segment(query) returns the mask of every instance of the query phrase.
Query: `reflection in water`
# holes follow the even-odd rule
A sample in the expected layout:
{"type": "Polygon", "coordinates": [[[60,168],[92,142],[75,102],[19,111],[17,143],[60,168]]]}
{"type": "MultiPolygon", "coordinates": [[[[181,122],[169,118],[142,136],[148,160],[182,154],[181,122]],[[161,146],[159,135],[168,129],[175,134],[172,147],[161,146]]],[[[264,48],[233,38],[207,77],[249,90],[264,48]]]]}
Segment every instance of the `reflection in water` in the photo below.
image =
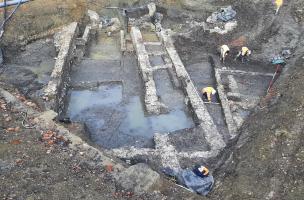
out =
{"type": "MultiPolygon", "coordinates": [[[[109,82],[93,89],[81,90],[71,89],[69,103],[67,113],[73,122],[84,122],[91,139],[95,143],[105,148],[116,148],[124,146],[149,147],[153,146],[152,139],[155,133],[166,133],[182,129],[195,127],[193,121],[184,102],[184,95],[181,91],[174,88],[170,80],[167,70],[159,70],[154,73],[154,77],[157,89],[157,94],[162,102],[168,107],[169,113],[156,116],[147,116],[140,98],[139,91],[132,91],[132,87],[136,90],[142,87],[141,82],[128,77],[139,77],[136,67],[130,67],[130,63],[124,63],[121,55],[119,43],[119,35],[113,35],[113,37],[107,37],[104,33],[100,33],[97,43],[91,45],[88,51],[88,59],[79,67],[77,67],[73,73],[72,82],[92,82],[96,81],[101,82],[112,80],[121,82],[109,82]]],[[[155,56],[150,59],[151,65],[161,65],[166,64],[161,56],[155,56]]],[[[156,45],[150,45],[147,49],[153,51],[159,51],[164,50],[156,45]]],[[[157,41],[156,35],[150,35],[148,41],[157,41]]],[[[123,58],[129,57],[133,55],[127,54],[123,58]]]]}
{"type": "Polygon", "coordinates": [[[123,123],[121,128],[123,132],[133,135],[138,135],[148,137],[153,137],[154,133],[158,132],[162,133],[166,133],[186,128],[190,128],[194,126],[194,125],[190,116],[187,116],[183,110],[173,110],[167,114],[164,114],[156,116],[149,116],[145,117],[143,107],[139,97],[133,97],[130,102],[130,103],[126,105],[126,109],[127,116],[123,123]]]}
{"type": "Polygon", "coordinates": [[[164,114],[156,116],[145,116],[144,109],[139,96],[132,97],[129,102],[124,105],[121,104],[122,98],[122,86],[118,84],[112,85],[103,85],[94,90],[83,90],[79,91],[75,90],[71,92],[68,110],[68,114],[73,121],[78,121],[85,122],[89,128],[97,141],[99,136],[98,132],[102,132],[106,131],[105,129],[111,129],[110,127],[114,125],[112,120],[104,119],[105,117],[109,117],[110,111],[116,113],[114,121],[120,121],[116,131],[120,132],[127,135],[136,136],[141,136],[147,138],[152,138],[155,132],[165,133],[186,128],[190,128],[194,126],[193,122],[191,117],[186,115],[184,111],[180,109],[173,110],[167,114],[164,114]]]}
{"type": "Polygon", "coordinates": [[[118,104],[122,101],[122,86],[118,84],[112,84],[110,85],[102,85],[97,88],[98,89],[86,90],[73,90],[70,95],[70,100],[68,109],[68,113],[71,119],[74,120],[80,119],[79,118],[78,114],[82,114],[82,112],[87,110],[91,108],[96,108],[102,106],[114,106],[118,104]]]}

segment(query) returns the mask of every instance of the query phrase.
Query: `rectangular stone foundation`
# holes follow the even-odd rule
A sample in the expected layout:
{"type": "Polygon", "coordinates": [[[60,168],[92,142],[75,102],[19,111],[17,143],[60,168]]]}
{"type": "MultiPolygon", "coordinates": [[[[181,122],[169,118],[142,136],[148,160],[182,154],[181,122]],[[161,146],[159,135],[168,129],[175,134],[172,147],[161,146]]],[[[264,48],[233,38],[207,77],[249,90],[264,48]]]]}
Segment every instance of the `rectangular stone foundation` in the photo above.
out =
{"type": "Polygon", "coordinates": [[[225,118],[229,133],[231,138],[233,138],[236,136],[237,126],[233,118],[230,108],[228,99],[225,93],[225,90],[221,80],[221,74],[219,69],[217,68],[215,68],[215,76],[217,84],[217,89],[218,93],[221,103],[224,113],[225,118]]]}
{"type": "Polygon", "coordinates": [[[143,38],[139,29],[135,27],[131,27],[131,35],[134,46],[136,50],[138,61],[140,72],[144,83],[145,97],[144,96],[146,111],[150,114],[160,114],[163,109],[165,109],[165,106],[160,102],[158,97],[157,95],[156,86],[153,78],[153,74],[152,67],[149,60],[149,56],[145,48],[143,38]]]}
{"type": "Polygon", "coordinates": [[[224,142],[223,138],[218,131],[214,122],[196,89],[192,81],[181,60],[175,48],[172,40],[169,34],[166,30],[162,30],[159,34],[159,36],[173,64],[173,68],[175,71],[178,78],[182,84],[182,88],[187,96],[188,100],[188,104],[193,110],[195,116],[198,121],[200,127],[204,133],[205,137],[211,148],[213,150],[221,149],[226,146],[225,142],[224,142]]]}

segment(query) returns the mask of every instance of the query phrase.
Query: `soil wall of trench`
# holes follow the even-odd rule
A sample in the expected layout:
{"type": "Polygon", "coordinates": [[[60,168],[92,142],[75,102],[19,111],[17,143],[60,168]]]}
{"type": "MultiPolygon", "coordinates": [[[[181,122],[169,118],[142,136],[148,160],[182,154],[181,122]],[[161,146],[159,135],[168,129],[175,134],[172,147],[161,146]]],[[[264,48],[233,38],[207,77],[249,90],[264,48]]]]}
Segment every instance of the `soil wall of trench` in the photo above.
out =
{"type": "Polygon", "coordinates": [[[213,191],[209,197],[213,199],[302,199],[304,194],[303,181],[303,164],[304,120],[303,115],[304,97],[301,91],[303,86],[304,61],[303,36],[303,13],[298,10],[303,7],[303,1],[286,2],[278,15],[274,17],[271,2],[249,2],[240,1],[234,2],[230,1],[238,11],[237,17],[241,24],[239,29],[224,36],[218,36],[207,34],[202,31],[194,31],[189,35],[177,38],[176,43],[179,47],[179,52],[185,63],[193,63],[200,59],[200,52],[206,51],[213,55],[217,52],[215,47],[224,43],[233,44],[241,38],[246,38],[245,43],[253,49],[255,59],[266,62],[270,57],[272,53],[280,52],[283,47],[293,50],[293,57],[287,61],[283,74],[276,83],[274,88],[263,98],[259,106],[252,114],[241,129],[239,139],[225,150],[220,165],[215,174],[217,180],[213,191]],[[191,48],[192,55],[188,53],[191,48]]]}
{"type": "MultiPolygon", "coordinates": [[[[5,27],[5,33],[0,45],[8,49],[15,49],[21,45],[24,45],[32,40],[45,37],[51,35],[58,30],[61,26],[74,21],[79,21],[83,20],[87,9],[98,11],[107,6],[117,6],[122,7],[127,6],[144,4],[152,1],[146,0],[63,0],[65,1],[57,0],[51,0],[47,1],[41,0],[37,0],[21,5],[16,13],[7,24],[5,27]]],[[[170,6],[175,4],[175,0],[156,0],[157,3],[170,6]]],[[[14,8],[9,8],[8,11],[9,12],[14,8]]]]}
{"type": "Polygon", "coordinates": [[[214,199],[302,199],[304,194],[303,181],[304,170],[303,169],[304,164],[303,159],[304,152],[303,147],[304,120],[303,115],[304,97],[301,89],[303,86],[304,65],[303,58],[300,57],[295,64],[288,72],[288,77],[284,77],[271,93],[266,97],[267,105],[253,114],[241,131],[242,134],[237,143],[227,155],[225,162],[218,172],[218,177],[216,186],[211,196],[214,199]]]}

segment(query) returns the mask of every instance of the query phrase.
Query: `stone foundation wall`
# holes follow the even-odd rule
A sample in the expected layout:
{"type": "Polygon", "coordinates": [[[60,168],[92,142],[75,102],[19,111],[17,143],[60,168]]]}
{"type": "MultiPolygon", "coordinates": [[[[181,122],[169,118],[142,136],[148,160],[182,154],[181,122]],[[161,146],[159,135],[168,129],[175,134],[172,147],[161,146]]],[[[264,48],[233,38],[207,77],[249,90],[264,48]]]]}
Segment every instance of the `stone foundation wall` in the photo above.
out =
{"type": "Polygon", "coordinates": [[[218,150],[224,148],[226,145],[222,137],[218,131],[214,122],[196,89],[191,79],[180,58],[174,46],[169,30],[163,30],[158,34],[165,47],[167,52],[171,59],[173,64],[173,67],[179,80],[180,80],[182,84],[182,88],[187,96],[188,100],[188,104],[192,109],[197,120],[200,128],[206,139],[210,145],[212,150],[218,150]]]}
{"type": "Polygon", "coordinates": [[[65,111],[66,102],[66,96],[69,88],[71,68],[75,61],[80,62],[85,53],[86,47],[92,35],[96,34],[99,17],[97,13],[89,10],[87,14],[90,20],[90,24],[87,25],[82,36],[79,38],[77,38],[79,34],[79,26],[77,22],[74,22],[65,27],[59,32],[54,35],[54,41],[56,49],[58,52],[54,69],[51,75],[51,79],[48,84],[44,91],[44,98],[48,103],[48,107],[56,111],[59,116],[65,111]]]}
{"type": "Polygon", "coordinates": [[[60,115],[64,107],[64,101],[67,91],[70,78],[71,65],[73,62],[74,57],[76,48],[75,40],[78,34],[78,22],[74,22],[69,25],[65,27],[59,32],[54,36],[56,49],[59,51],[56,60],[55,66],[53,71],[51,75],[51,79],[48,84],[44,91],[44,99],[49,102],[49,107],[57,111],[60,115]]]}
{"type": "Polygon", "coordinates": [[[159,100],[158,96],[157,95],[156,86],[153,77],[153,72],[150,70],[152,69],[151,65],[149,61],[149,56],[145,48],[144,42],[141,33],[139,29],[135,27],[131,27],[131,35],[134,46],[136,50],[138,61],[139,67],[144,85],[145,96],[144,98],[146,110],[149,114],[157,114],[157,115],[163,112],[166,108],[159,100]]]}

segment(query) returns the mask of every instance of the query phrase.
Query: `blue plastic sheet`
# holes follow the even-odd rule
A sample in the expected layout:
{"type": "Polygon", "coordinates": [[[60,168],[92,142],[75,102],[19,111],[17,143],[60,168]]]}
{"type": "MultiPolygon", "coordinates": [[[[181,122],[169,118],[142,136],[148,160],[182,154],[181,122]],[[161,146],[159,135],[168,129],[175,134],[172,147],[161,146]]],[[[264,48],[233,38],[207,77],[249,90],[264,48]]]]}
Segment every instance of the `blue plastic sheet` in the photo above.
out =
{"type": "Polygon", "coordinates": [[[213,176],[209,175],[204,177],[197,176],[193,171],[189,169],[179,170],[174,170],[170,168],[165,168],[164,170],[163,168],[163,173],[169,176],[174,177],[177,179],[177,183],[181,185],[186,187],[192,191],[202,195],[207,195],[212,189],[214,182],[213,176]]]}
{"type": "Polygon", "coordinates": [[[276,56],[271,59],[271,63],[275,65],[278,64],[285,64],[285,59],[283,57],[279,56],[276,56]]]}
{"type": "Polygon", "coordinates": [[[222,20],[220,21],[226,22],[232,20],[236,15],[236,11],[231,8],[233,7],[229,6],[225,8],[223,8],[220,10],[222,11],[217,14],[217,20],[222,20]]]}

